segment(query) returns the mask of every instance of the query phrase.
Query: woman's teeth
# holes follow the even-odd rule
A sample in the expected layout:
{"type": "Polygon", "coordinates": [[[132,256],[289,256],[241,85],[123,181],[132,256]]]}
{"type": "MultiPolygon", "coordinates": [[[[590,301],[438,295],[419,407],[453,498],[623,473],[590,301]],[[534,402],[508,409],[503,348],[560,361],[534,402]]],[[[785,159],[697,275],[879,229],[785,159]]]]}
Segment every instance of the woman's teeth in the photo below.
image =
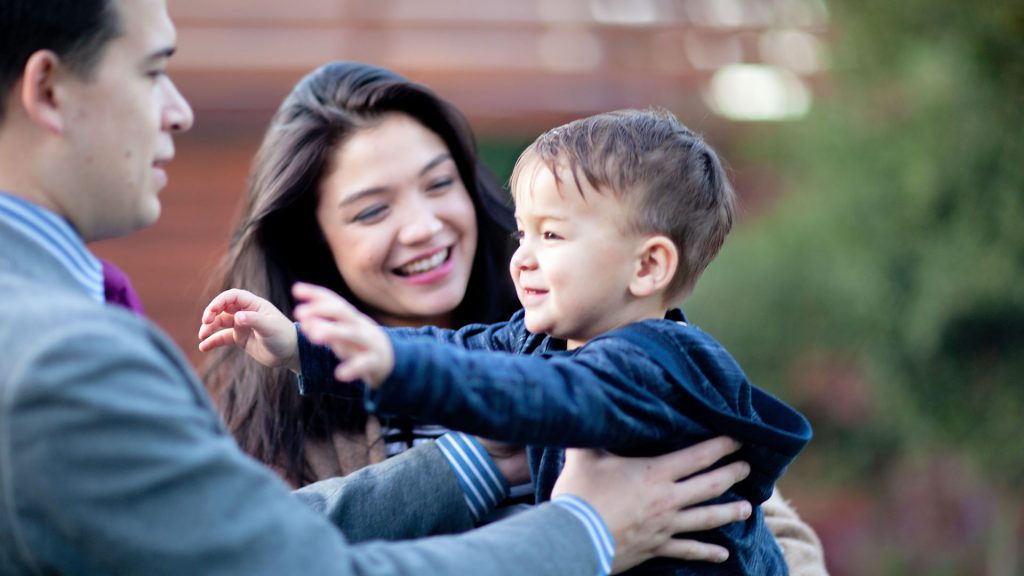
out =
{"type": "Polygon", "coordinates": [[[397,271],[400,275],[409,276],[423,273],[437,267],[447,260],[451,249],[446,249],[438,252],[429,257],[414,261],[397,269],[397,271]]]}

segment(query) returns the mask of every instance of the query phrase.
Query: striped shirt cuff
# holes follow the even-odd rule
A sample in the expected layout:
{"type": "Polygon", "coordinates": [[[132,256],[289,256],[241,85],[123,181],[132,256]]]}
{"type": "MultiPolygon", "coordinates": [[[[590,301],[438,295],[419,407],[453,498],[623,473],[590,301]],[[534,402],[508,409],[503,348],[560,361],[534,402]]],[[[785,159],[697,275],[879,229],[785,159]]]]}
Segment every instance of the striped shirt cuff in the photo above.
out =
{"type": "Polygon", "coordinates": [[[509,484],[482,445],[472,436],[457,432],[450,432],[439,438],[436,443],[454,472],[463,491],[474,522],[478,522],[500,502],[506,498],[509,491],[509,484]]]}
{"type": "Polygon", "coordinates": [[[579,519],[584,526],[594,547],[600,569],[599,575],[603,576],[611,573],[615,545],[613,537],[604,521],[594,508],[583,499],[573,495],[558,495],[552,502],[566,509],[579,519]]]}

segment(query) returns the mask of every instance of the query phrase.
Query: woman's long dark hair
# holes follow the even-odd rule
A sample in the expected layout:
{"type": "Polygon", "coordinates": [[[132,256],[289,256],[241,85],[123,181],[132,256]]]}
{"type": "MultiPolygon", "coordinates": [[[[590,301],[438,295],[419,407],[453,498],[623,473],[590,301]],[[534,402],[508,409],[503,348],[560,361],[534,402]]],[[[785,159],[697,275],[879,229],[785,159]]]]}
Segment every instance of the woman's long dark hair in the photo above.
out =
{"type": "MultiPolygon", "coordinates": [[[[505,319],[519,306],[506,268],[510,257],[509,233],[515,226],[507,195],[478,161],[473,134],[463,114],[427,88],[390,71],[361,63],[337,62],[320,67],[302,79],[283,102],[269,126],[251,171],[243,213],[222,265],[223,281],[219,288],[242,288],[264,297],[290,317],[295,305],[289,289],[297,280],[328,286],[360,307],[360,303],[342,279],[315,217],[319,185],[335,151],[353,132],[375,124],[385,114],[399,112],[412,117],[439,136],[447,146],[474,205],[479,238],[466,295],[453,314],[456,325],[505,319]]],[[[283,369],[265,369],[234,347],[213,352],[204,372],[205,383],[218,403],[227,425],[244,451],[281,471],[294,486],[315,481],[306,461],[305,440],[329,438],[336,431],[364,431],[367,417],[359,400],[324,396],[300,397],[294,375],[283,369]]]]}

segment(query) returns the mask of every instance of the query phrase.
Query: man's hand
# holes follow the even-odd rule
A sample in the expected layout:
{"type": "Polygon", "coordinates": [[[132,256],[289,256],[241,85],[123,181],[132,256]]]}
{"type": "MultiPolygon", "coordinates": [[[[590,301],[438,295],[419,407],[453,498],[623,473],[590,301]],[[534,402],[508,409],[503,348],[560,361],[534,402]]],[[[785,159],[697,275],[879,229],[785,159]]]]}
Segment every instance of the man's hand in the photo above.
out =
{"type": "Polygon", "coordinates": [[[524,484],[530,481],[530,471],[524,447],[520,445],[510,444],[476,437],[510,485],[524,484]]]}
{"type": "Polygon", "coordinates": [[[268,367],[285,367],[295,372],[300,371],[296,330],[291,321],[270,302],[247,291],[238,289],[230,289],[216,296],[204,310],[198,335],[200,341],[199,350],[204,352],[223,346],[237,346],[261,364],[268,367]]]}
{"type": "Polygon", "coordinates": [[[749,474],[749,464],[736,462],[693,476],[739,448],[739,444],[727,437],[719,437],[672,453],[652,458],[626,458],[591,449],[571,449],[567,451],[565,466],[551,495],[572,494],[581,497],[597,510],[613,534],[616,544],[613,573],[618,573],[656,556],[701,561],[721,562],[728,558],[728,549],[693,540],[671,538],[675,534],[712,529],[750,516],[752,508],[749,502],[742,501],[718,505],[699,505],[720,495],[749,474]]]}
{"type": "Polygon", "coordinates": [[[294,314],[305,335],[312,342],[330,347],[341,362],[335,371],[335,379],[344,382],[361,380],[372,389],[377,389],[391,373],[394,367],[394,350],[386,333],[375,321],[359,311],[342,297],[325,288],[305,283],[296,283],[293,287],[293,295],[301,304],[296,307],[294,314]]]}

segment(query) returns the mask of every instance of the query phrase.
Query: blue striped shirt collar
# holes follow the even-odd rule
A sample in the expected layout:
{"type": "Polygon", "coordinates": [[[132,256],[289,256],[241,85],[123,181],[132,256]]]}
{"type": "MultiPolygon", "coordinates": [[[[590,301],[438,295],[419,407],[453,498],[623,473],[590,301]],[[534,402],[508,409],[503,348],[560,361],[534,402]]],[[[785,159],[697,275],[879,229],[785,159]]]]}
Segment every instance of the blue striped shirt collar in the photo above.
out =
{"type": "Polygon", "coordinates": [[[19,197],[0,191],[0,218],[6,220],[9,224],[39,243],[65,267],[90,297],[99,302],[104,302],[104,282],[101,262],[88,250],[80,237],[67,221],[50,211],[19,197]]]}

